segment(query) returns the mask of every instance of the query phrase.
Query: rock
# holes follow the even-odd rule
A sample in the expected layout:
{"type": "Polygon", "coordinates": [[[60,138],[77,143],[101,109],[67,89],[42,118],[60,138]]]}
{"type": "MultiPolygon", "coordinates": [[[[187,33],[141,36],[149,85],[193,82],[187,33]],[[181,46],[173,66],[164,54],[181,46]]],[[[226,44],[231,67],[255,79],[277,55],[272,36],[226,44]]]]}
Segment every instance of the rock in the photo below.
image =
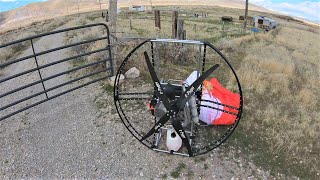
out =
{"type": "MultiPolygon", "coordinates": [[[[114,82],[116,78],[116,76],[113,76],[108,79],[108,84],[112,86],[114,86],[114,82]]],[[[120,74],[120,77],[119,84],[123,83],[123,82],[125,78],[126,77],[122,74],[120,74]]]]}
{"type": "Polygon", "coordinates": [[[125,74],[125,77],[129,79],[133,79],[139,77],[140,75],[140,71],[135,67],[130,68],[125,74]]]}
{"type": "Polygon", "coordinates": [[[143,172],[140,172],[140,177],[143,177],[144,176],[143,172]]]}

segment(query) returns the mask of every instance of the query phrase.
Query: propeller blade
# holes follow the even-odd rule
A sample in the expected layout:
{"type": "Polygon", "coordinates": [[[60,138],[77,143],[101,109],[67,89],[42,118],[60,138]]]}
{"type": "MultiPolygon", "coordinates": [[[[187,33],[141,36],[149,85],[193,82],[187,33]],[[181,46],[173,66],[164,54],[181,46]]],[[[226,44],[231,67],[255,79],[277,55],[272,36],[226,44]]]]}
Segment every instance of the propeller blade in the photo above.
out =
{"type": "Polygon", "coordinates": [[[189,156],[192,157],[193,155],[193,153],[189,142],[190,142],[186,133],[179,120],[175,118],[172,123],[173,126],[175,130],[178,134],[182,140],[182,141],[187,148],[189,156]]]}
{"type": "Polygon", "coordinates": [[[160,99],[163,103],[167,110],[170,109],[171,105],[170,104],[167,96],[164,92],[164,90],[160,83],[160,82],[150,61],[149,57],[147,52],[145,50],[144,54],[145,58],[148,68],[150,74],[155,86],[155,92],[156,94],[160,99]]]}
{"type": "Polygon", "coordinates": [[[140,141],[142,141],[149,137],[160,129],[170,118],[170,115],[169,117],[168,113],[165,115],[157,122],[156,123],[153,127],[145,136],[140,139],[140,141]]]}

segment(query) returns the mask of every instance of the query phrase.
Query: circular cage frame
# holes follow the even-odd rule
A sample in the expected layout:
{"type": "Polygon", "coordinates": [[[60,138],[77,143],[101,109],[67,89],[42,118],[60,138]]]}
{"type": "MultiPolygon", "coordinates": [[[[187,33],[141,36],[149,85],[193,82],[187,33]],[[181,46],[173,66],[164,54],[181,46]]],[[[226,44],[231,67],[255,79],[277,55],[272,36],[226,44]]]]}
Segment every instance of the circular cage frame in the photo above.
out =
{"type": "MultiPolygon", "coordinates": [[[[188,40],[166,39],[149,39],[144,41],[138,45],[132,50],[130,52],[125,58],[121,64],[117,72],[114,84],[114,101],[117,112],[122,122],[131,134],[139,141],[144,145],[150,149],[156,150],[152,142],[151,142],[146,139],[142,139],[143,135],[138,132],[131,124],[121,106],[121,102],[119,100],[119,88],[120,76],[123,72],[123,68],[126,64],[134,52],[136,52],[139,48],[147,43],[153,43],[162,42],[171,43],[194,44],[211,48],[215,52],[221,57],[231,70],[236,80],[239,92],[240,97],[239,102],[240,100],[240,106],[239,106],[235,121],[220,138],[213,142],[209,144],[204,148],[200,149],[193,149],[193,156],[204,154],[216,148],[226,141],[229,138],[236,128],[240,121],[243,110],[243,96],[240,82],[238,77],[234,69],[231,64],[225,56],[214,46],[211,43],[207,42],[188,40]]],[[[172,154],[176,154],[180,155],[191,156],[185,154],[170,152],[172,154]]],[[[203,61],[203,67],[202,72],[203,74],[205,64],[203,61]]]]}

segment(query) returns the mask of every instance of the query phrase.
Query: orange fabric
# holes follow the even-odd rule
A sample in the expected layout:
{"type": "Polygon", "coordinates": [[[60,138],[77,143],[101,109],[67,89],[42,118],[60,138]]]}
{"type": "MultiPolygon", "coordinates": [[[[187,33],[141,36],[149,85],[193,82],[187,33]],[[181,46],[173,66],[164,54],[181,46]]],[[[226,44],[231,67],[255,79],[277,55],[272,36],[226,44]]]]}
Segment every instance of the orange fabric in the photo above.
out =
{"type": "Polygon", "coordinates": [[[146,102],[146,103],[150,110],[155,110],[155,107],[151,105],[150,101],[146,102]]]}
{"type": "MultiPolygon", "coordinates": [[[[213,96],[219,99],[221,102],[223,104],[231,106],[238,108],[240,107],[240,95],[236,93],[234,93],[229,90],[225,88],[220,84],[216,78],[213,78],[209,81],[205,80],[204,83],[204,88],[206,88],[210,94],[210,96],[213,96]]],[[[237,116],[223,112],[221,116],[218,118],[214,120],[213,125],[232,125],[235,121],[237,116]]],[[[238,112],[238,110],[223,106],[223,110],[235,113],[236,115],[238,112]]]]}

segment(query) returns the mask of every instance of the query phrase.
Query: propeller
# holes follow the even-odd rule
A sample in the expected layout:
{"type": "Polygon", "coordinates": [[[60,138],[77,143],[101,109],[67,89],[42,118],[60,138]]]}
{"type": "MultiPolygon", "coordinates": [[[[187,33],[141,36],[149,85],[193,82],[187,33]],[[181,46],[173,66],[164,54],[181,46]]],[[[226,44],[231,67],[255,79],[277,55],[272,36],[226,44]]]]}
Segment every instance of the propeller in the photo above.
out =
{"type": "Polygon", "coordinates": [[[179,112],[182,108],[183,109],[186,103],[191,97],[194,93],[207,77],[219,67],[219,65],[217,64],[213,66],[204,73],[186,89],[186,90],[177,100],[173,105],[171,105],[167,96],[164,92],[164,89],[163,89],[151,63],[148,55],[147,52],[144,52],[145,59],[148,67],[148,69],[155,86],[155,93],[163,103],[167,110],[167,113],[157,121],[153,127],[145,136],[140,139],[140,141],[142,141],[149,137],[156,132],[158,132],[160,128],[172,118],[172,124],[174,128],[178,134],[181,138],[183,142],[186,146],[188,150],[189,156],[193,155],[190,144],[189,145],[189,140],[179,120],[176,116],[179,112]]]}

